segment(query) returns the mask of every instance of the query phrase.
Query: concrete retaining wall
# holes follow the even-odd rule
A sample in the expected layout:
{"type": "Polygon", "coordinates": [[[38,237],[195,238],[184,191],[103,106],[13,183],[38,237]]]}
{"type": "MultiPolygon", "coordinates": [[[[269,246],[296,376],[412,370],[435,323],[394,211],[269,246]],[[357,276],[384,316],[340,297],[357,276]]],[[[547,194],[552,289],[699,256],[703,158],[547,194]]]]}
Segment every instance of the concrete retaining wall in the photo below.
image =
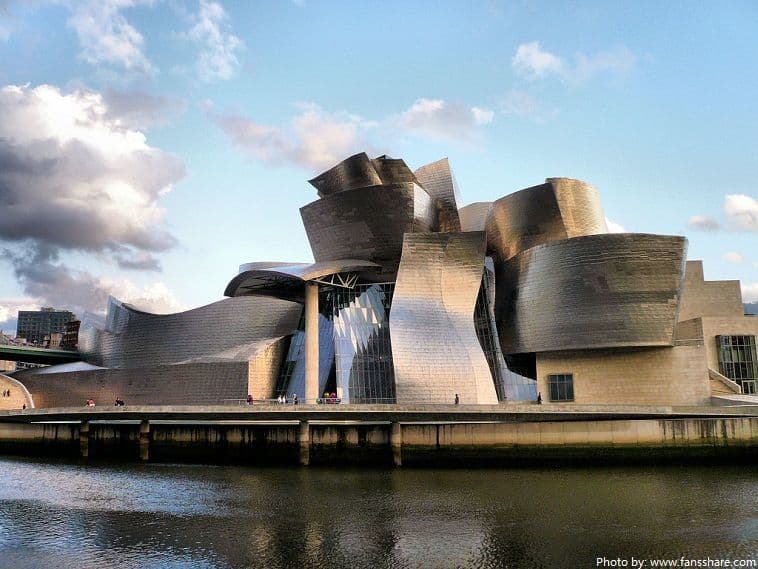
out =
{"type": "MultiPolygon", "coordinates": [[[[402,464],[432,464],[445,462],[466,466],[482,461],[513,463],[536,460],[625,460],[691,459],[714,458],[755,460],[758,456],[758,418],[742,418],[530,422],[512,423],[406,424],[400,426],[402,464]]],[[[300,452],[299,425],[234,425],[212,424],[193,425],[153,424],[150,428],[149,456],[151,461],[182,460],[209,462],[241,462],[255,464],[281,463],[297,464],[300,452]]],[[[376,463],[391,464],[390,424],[312,424],[310,428],[310,464],[376,463]]],[[[0,423],[0,453],[78,455],[81,443],[79,424],[22,424],[0,423]]],[[[140,454],[139,424],[89,424],[89,457],[137,460],[140,454]]]]}

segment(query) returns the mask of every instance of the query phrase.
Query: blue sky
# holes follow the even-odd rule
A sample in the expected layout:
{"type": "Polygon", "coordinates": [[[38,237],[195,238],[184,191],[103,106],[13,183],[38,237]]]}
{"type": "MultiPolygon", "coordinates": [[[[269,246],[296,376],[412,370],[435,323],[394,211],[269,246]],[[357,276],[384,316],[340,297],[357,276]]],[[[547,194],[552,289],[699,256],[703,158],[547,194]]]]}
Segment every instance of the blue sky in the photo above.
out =
{"type": "Polygon", "coordinates": [[[490,201],[558,175],[586,180],[600,190],[607,218],[627,231],[686,235],[691,259],[704,259],[707,279],[741,279],[745,301],[758,300],[758,40],[758,5],[754,2],[693,3],[423,2],[220,2],[188,0],[105,0],[0,2],[0,275],[0,328],[12,329],[16,310],[44,305],[68,306],[78,312],[102,310],[108,293],[156,311],[180,310],[217,300],[240,263],[256,260],[306,261],[312,258],[297,210],[317,197],[305,180],[358,150],[402,156],[412,168],[448,155],[460,185],[463,202],[490,201]]]}

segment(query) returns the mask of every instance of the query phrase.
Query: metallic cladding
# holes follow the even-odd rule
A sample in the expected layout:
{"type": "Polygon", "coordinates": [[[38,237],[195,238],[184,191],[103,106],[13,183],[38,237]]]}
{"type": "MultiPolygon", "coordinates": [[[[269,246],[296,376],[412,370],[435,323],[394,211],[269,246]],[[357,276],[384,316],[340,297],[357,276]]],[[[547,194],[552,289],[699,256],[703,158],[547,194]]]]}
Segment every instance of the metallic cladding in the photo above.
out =
{"type": "Polygon", "coordinates": [[[436,232],[438,225],[437,206],[427,192],[415,184],[397,184],[342,191],[315,201],[301,208],[301,215],[316,262],[344,259],[364,259],[381,265],[385,277],[394,275],[400,260],[404,232],[436,232]]]}
{"type": "Polygon", "coordinates": [[[310,184],[316,188],[320,197],[324,197],[341,191],[383,184],[382,180],[371,161],[365,153],[359,153],[344,160],[330,169],[309,181],[310,184]]]}
{"type": "Polygon", "coordinates": [[[493,205],[492,202],[475,202],[459,209],[459,215],[461,226],[461,231],[467,232],[474,231],[486,231],[486,222],[493,205]]]}
{"type": "MultiPolygon", "coordinates": [[[[296,393],[301,400],[305,401],[305,346],[304,317],[301,321],[297,331],[292,336],[288,352],[280,371],[276,389],[276,395],[286,395],[290,397],[296,393]]],[[[323,393],[334,362],[333,322],[319,313],[319,394],[323,393]]]]}
{"type": "Polygon", "coordinates": [[[494,202],[486,223],[488,250],[498,260],[506,260],[531,247],[552,241],[587,235],[607,233],[607,226],[597,190],[585,182],[564,178],[549,178],[546,183],[513,193],[494,202]]]}
{"type": "Polygon", "coordinates": [[[492,376],[475,331],[474,314],[484,268],[485,236],[483,232],[464,233],[406,234],[390,315],[390,332],[395,374],[397,403],[452,403],[456,392],[462,403],[497,403],[497,397],[492,376]]]}
{"type": "Polygon", "coordinates": [[[685,264],[687,243],[684,237],[643,234],[605,234],[555,241],[527,249],[508,261],[497,264],[496,285],[496,317],[503,353],[510,354],[563,350],[637,346],[667,346],[672,344],[685,264]]]}
{"type": "Polygon", "coordinates": [[[377,264],[362,260],[352,259],[340,259],[313,263],[300,263],[290,264],[265,262],[261,263],[247,263],[240,266],[239,274],[230,281],[225,290],[224,295],[229,297],[250,294],[270,294],[275,297],[279,293],[288,294],[294,289],[301,289],[305,282],[344,272],[355,272],[372,271],[381,267],[377,264]]]}
{"type": "Polygon", "coordinates": [[[131,368],[180,363],[212,357],[245,361],[250,357],[250,346],[262,341],[287,336],[296,329],[302,308],[301,304],[273,298],[245,296],[226,299],[195,309],[175,314],[159,315],[139,311],[111,297],[104,330],[91,329],[92,337],[85,342],[84,359],[91,363],[113,368],[131,368]]]}
{"type": "Polygon", "coordinates": [[[435,199],[439,202],[443,215],[441,215],[440,231],[447,232],[457,232],[462,230],[458,212],[459,190],[447,158],[444,158],[438,161],[422,166],[414,172],[416,178],[422,187],[435,199]]]}

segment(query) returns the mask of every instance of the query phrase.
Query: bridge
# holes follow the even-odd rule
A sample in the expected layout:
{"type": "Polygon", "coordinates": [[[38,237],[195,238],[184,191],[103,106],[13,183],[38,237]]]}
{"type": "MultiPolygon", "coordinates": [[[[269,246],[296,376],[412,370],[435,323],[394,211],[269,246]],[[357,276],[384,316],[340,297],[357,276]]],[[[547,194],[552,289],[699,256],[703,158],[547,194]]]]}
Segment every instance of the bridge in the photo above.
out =
{"type": "Polygon", "coordinates": [[[81,357],[78,352],[65,350],[1,344],[0,347],[0,360],[13,361],[38,364],[51,365],[80,361],[81,357]]]}

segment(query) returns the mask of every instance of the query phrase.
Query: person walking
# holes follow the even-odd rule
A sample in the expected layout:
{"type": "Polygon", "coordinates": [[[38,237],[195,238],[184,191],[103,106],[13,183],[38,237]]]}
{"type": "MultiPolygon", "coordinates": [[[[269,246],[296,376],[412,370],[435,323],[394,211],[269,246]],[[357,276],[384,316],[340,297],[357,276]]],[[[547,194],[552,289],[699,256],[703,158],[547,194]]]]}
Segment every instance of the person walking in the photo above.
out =
{"type": "Polygon", "coordinates": [[[457,393],[455,394],[454,403],[455,405],[459,405],[459,400],[460,402],[459,395],[457,393]]]}

